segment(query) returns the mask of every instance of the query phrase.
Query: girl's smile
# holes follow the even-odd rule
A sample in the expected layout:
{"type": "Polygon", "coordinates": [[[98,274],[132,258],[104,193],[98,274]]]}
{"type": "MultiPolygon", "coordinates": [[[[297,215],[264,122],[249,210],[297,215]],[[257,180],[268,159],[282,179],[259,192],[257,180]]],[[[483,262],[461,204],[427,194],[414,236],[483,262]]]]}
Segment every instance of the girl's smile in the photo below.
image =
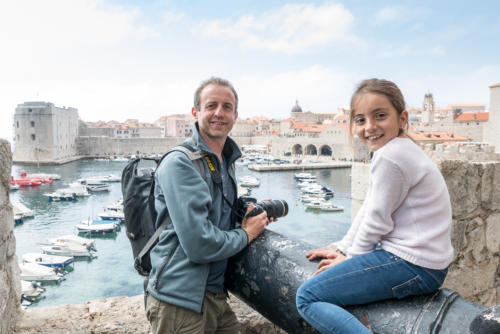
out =
{"type": "Polygon", "coordinates": [[[407,123],[408,115],[406,110],[399,115],[394,107],[386,96],[374,93],[366,93],[359,96],[354,104],[353,133],[359,137],[368,147],[371,151],[375,151],[382,147],[392,139],[400,135],[400,131],[405,127],[407,123]]]}

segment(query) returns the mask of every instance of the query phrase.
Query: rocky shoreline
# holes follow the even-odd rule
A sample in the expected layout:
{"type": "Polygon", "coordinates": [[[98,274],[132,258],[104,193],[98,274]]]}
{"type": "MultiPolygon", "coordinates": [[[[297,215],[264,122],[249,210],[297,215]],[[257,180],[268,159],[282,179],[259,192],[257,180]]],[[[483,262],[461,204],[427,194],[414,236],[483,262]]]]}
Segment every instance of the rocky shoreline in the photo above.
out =
{"type": "MultiPolygon", "coordinates": [[[[119,297],[107,298],[89,301],[83,304],[75,304],[46,307],[37,307],[28,309],[21,312],[12,333],[25,334],[43,333],[48,334],[61,334],[65,333],[78,334],[82,333],[103,334],[144,334],[151,333],[150,325],[145,316],[143,294],[132,297],[119,297]]],[[[241,324],[241,334],[287,334],[231,294],[229,301],[241,324]]]]}

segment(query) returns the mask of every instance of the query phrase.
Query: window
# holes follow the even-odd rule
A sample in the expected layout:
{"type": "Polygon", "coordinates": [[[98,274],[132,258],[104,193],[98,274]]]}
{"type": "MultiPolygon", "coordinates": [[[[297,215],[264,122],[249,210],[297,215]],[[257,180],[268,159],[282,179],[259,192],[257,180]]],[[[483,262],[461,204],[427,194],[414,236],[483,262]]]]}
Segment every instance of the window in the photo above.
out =
{"type": "Polygon", "coordinates": [[[30,121],[31,127],[35,127],[35,122],[34,121],[30,121]]]}
{"type": "Polygon", "coordinates": [[[19,128],[19,121],[16,121],[17,128],[19,128]]]}
{"type": "Polygon", "coordinates": [[[33,111],[32,108],[29,108],[28,111],[31,112],[33,111]]]}
{"type": "Polygon", "coordinates": [[[34,141],[36,138],[35,134],[31,134],[31,139],[34,141]]]}

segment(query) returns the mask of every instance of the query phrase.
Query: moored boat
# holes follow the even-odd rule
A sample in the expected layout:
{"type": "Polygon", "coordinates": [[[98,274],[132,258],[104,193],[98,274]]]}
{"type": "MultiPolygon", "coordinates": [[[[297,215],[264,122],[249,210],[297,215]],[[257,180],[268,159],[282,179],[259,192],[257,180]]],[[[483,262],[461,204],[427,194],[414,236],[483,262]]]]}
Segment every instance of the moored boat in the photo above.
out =
{"type": "Polygon", "coordinates": [[[74,201],[77,199],[75,193],[71,193],[67,192],[64,190],[58,190],[52,193],[47,193],[43,195],[48,198],[49,202],[55,201],[53,202],[60,201],[74,201]]]}
{"type": "Polygon", "coordinates": [[[14,223],[15,225],[22,224],[24,221],[23,215],[19,213],[18,214],[14,214],[14,223]]]}
{"type": "Polygon", "coordinates": [[[79,233],[112,233],[117,231],[118,225],[115,223],[110,221],[102,220],[87,219],[82,221],[81,223],[76,225],[79,233]]]}
{"type": "Polygon", "coordinates": [[[13,208],[14,214],[20,214],[24,217],[22,218],[30,218],[34,216],[34,211],[27,208],[26,206],[19,202],[12,201],[13,208]]]}
{"type": "Polygon", "coordinates": [[[42,253],[27,253],[22,255],[23,262],[35,263],[49,267],[53,267],[64,268],[72,264],[74,260],[74,257],[62,256],[53,255],[42,253]]]}
{"type": "Polygon", "coordinates": [[[90,251],[87,247],[76,244],[58,244],[54,245],[50,245],[42,246],[42,252],[46,254],[62,256],[85,257],[91,257],[92,255],[90,251]]]}
{"type": "Polygon", "coordinates": [[[73,244],[86,247],[89,250],[96,250],[94,240],[86,238],[84,238],[74,235],[64,235],[54,238],[49,238],[48,241],[49,244],[58,245],[64,245],[69,244],[69,245],[73,244]]]}
{"type": "Polygon", "coordinates": [[[61,275],[57,274],[53,268],[48,267],[35,263],[23,262],[18,264],[21,271],[20,276],[21,279],[27,281],[58,281],[61,279],[61,275]]]}
{"type": "Polygon", "coordinates": [[[320,205],[320,210],[323,211],[342,211],[345,209],[341,206],[338,206],[331,202],[325,202],[320,205]]]}
{"type": "Polygon", "coordinates": [[[238,184],[244,187],[258,187],[260,184],[260,180],[257,178],[252,176],[246,175],[248,176],[244,176],[239,179],[239,183],[238,184]]]}
{"type": "Polygon", "coordinates": [[[120,222],[120,223],[124,221],[125,219],[123,211],[122,211],[107,210],[97,215],[103,220],[116,221],[120,222]]]}

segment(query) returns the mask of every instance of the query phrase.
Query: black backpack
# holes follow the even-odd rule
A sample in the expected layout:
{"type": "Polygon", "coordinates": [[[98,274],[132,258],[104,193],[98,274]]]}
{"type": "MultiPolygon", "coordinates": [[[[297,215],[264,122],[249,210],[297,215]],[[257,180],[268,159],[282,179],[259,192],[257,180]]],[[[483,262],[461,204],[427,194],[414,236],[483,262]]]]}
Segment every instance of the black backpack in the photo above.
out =
{"type": "Polygon", "coordinates": [[[137,158],[127,164],[122,173],[121,182],[124,207],[124,211],[126,230],[127,236],[131,244],[134,261],[134,267],[140,275],[148,276],[151,269],[150,252],[151,248],[156,244],[161,233],[168,225],[171,221],[168,212],[160,226],[156,229],[157,214],[154,203],[154,189],[155,185],[154,176],[156,169],[164,158],[170,153],[176,151],[180,151],[187,155],[203,178],[205,177],[205,172],[202,160],[203,156],[200,151],[187,144],[181,144],[166,152],[160,159],[154,158],[137,158]],[[139,168],[139,162],[147,160],[156,162],[156,168],[139,168]]]}

